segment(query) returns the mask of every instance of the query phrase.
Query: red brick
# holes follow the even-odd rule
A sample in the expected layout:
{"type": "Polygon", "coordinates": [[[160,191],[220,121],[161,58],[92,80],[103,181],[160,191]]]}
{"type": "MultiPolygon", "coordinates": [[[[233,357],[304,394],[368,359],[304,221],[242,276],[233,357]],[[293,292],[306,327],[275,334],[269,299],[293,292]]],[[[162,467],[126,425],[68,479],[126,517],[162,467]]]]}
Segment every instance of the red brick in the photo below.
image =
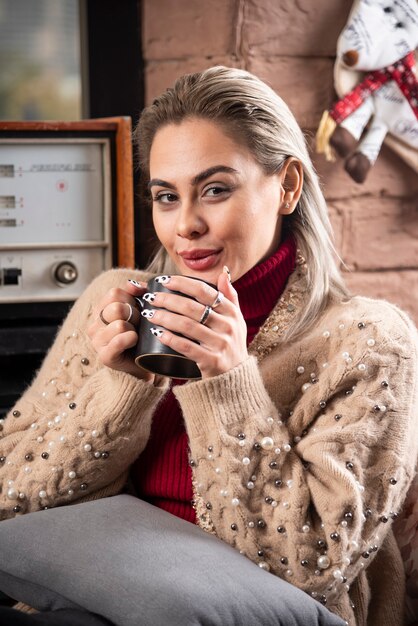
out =
{"type": "Polygon", "coordinates": [[[186,58],[197,56],[208,58],[213,55],[225,55],[235,53],[235,30],[236,4],[235,0],[212,0],[205,2],[199,2],[187,0],[143,0],[143,53],[146,60],[161,60],[186,58]]]}
{"type": "Polygon", "coordinates": [[[344,277],[348,286],[354,293],[374,298],[381,298],[389,301],[408,312],[418,326],[418,301],[416,295],[418,292],[418,270],[413,271],[363,272],[345,273],[344,277]]]}
{"type": "Polygon", "coordinates": [[[243,34],[244,44],[249,55],[314,57],[335,55],[337,39],[346,22],[353,0],[250,0],[245,4],[243,34]]]}
{"type": "Polygon", "coordinates": [[[309,143],[313,162],[324,186],[325,195],[330,200],[357,197],[361,203],[364,196],[370,194],[383,197],[418,196],[418,176],[397,154],[387,147],[383,146],[376,163],[370,171],[368,176],[363,184],[355,183],[346,172],[343,167],[343,161],[339,159],[333,163],[327,162],[323,155],[315,154],[314,141],[315,130],[309,131],[310,139],[309,143]]]}
{"type": "Polygon", "coordinates": [[[344,228],[342,248],[343,259],[351,269],[364,270],[418,268],[418,230],[417,209],[418,199],[414,200],[390,198],[380,198],[371,196],[330,203],[333,209],[344,213],[344,228]]]}
{"type": "Polygon", "coordinates": [[[342,248],[344,232],[344,227],[345,219],[344,212],[337,208],[329,205],[329,211],[330,219],[334,234],[334,238],[333,242],[337,252],[342,257],[342,248]]]}
{"type": "Polygon", "coordinates": [[[247,69],[266,81],[285,101],[292,111],[300,125],[305,128],[316,128],[324,110],[327,109],[333,97],[333,80],[332,73],[333,63],[332,59],[318,58],[307,59],[292,57],[259,57],[249,58],[247,69]]]}

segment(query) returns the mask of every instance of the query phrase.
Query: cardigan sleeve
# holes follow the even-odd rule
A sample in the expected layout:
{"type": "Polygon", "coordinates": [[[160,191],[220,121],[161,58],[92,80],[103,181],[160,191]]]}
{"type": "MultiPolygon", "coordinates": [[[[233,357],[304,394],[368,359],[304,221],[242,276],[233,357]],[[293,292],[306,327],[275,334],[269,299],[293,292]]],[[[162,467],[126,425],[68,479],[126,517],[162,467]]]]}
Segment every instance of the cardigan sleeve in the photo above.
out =
{"type": "Polygon", "coordinates": [[[165,390],[125,373],[112,370],[102,365],[86,334],[95,302],[112,286],[122,286],[127,277],[132,277],[136,272],[125,270],[111,270],[96,278],[73,306],[33,382],[4,420],[0,420],[0,519],[61,504],[74,502],[98,491],[120,479],[145,446],[149,436],[152,415],[165,390]]]}
{"type": "MultiPolygon", "coordinates": [[[[417,450],[417,335],[410,321],[393,307],[384,303],[375,320],[347,328],[330,348],[326,370],[301,388],[289,410],[284,415],[267,391],[256,360],[253,356],[232,371],[212,379],[191,383],[175,390],[188,428],[201,525],[238,549],[262,567],[296,585],[324,603],[334,605],[363,569],[367,567],[382,544],[401,505],[414,472],[417,450]]],[[[286,359],[277,356],[277,387],[292,376],[286,369],[286,359]]],[[[306,359],[314,363],[313,354],[306,345],[306,359]]],[[[275,360],[269,359],[270,371],[275,360]]]]}

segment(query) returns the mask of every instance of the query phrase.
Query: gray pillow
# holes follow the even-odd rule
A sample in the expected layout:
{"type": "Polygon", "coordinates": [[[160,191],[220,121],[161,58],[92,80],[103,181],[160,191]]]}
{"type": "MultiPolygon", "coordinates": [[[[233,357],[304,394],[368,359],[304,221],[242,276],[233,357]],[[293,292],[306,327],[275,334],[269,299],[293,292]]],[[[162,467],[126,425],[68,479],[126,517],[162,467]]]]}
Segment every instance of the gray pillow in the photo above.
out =
{"type": "Polygon", "coordinates": [[[225,543],[195,526],[131,496],[120,496],[28,514],[0,523],[0,589],[16,600],[23,601],[40,610],[80,607],[104,616],[119,626],[190,626],[194,625],[215,626],[343,626],[344,622],[302,591],[263,570],[225,543]]]}

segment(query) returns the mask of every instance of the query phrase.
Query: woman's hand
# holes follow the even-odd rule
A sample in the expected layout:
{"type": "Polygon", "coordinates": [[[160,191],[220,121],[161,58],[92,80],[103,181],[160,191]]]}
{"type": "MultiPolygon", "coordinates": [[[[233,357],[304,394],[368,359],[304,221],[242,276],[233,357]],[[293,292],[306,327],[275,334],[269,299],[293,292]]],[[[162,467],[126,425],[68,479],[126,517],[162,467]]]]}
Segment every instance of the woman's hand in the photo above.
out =
{"type": "Polygon", "coordinates": [[[95,308],[93,313],[94,321],[86,331],[102,363],[112,369],[128,373],[138,378],[148,381],[154,381],[154,375],[144,370],[136,365],[129,350],[137,344],[138,336],[136,328],[140,319],[140,315],[135,298],[145,293],[147,284],[134,281],[127,281],[126,289],[116,288],[110,289],[95,308]]]}
{"type": "MultiPolygon", "coordinates": [[[[237,293],[231,284],[228,275],[223,271],[218,280],[218,290],[199,280],[181,276],[173,276],[164,284],[167,288],[192,297],[192,299],[169,293],[158,292],[145,297],[150,306],[141,313],[150,322],[150,333],[155,325],[165,328],[159,338],[162,343],[196,362],[204,378],[209,378],[226,372],[243,362],[248,356],[246,344],[247,328],[239,306],[237,293]],[[207,306],[214,307],[209,310],[204,323],[201,322],[207,306]],[[220,292],[220,304],[214,304],[220,292]],[[174,333],[180,333],[181,337],[174,333]]],[[[154,330],[154,335],[159,332],[154,330]]]]}

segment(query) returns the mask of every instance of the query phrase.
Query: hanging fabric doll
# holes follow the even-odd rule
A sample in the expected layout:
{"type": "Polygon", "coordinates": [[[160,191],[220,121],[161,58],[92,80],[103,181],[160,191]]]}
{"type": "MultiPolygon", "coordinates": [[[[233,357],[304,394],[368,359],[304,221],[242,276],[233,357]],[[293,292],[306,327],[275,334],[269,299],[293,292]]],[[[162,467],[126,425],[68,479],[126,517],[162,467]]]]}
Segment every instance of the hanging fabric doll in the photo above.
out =
{"type": "Polygon", "coordinates": [[[335,160],[332,148],[345,159],[345,169],[356,182],[362,183],[376,160],[384,140],[418,173],[418,86],[415,70],[415,57],[414,52],[418,45],[418,0],[355,0],[348,21],[337,42],[337,54],[334,73],[336,91],[341,98],[330,110],[324,113],[316,137],[316,152],[324,153],[327,160],[335,160]]]}

